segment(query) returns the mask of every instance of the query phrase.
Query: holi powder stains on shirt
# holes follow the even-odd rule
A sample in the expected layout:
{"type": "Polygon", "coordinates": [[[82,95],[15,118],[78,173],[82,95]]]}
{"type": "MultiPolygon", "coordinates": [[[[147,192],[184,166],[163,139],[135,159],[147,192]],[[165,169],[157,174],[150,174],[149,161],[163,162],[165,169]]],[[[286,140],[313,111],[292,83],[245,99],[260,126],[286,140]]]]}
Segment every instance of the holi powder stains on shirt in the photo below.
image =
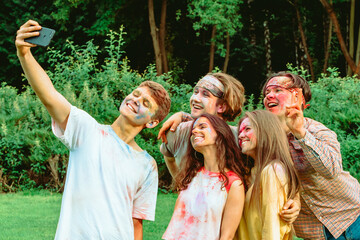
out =
{"type": "Polygon", "coordinates": [[[226,201],[227,200],[228,190],[233,182],[240,179],[235,173],[231,171],[227,173],[229,180],[228,186],[224,189],[222,186],[223,182],[220,173],[210,172],[202,168],[192,180],[187,189],[180,192],[177,200],[172,218],[165,233],[162,238],[165,239],[185,239],[189,240],[194,239],[205,239],[203,240],[219,239],[220,235],[221,220],[226,201]]]}
{"type": "Polygon", "coordinates": [[[65,189],[62,199],[61,211],[57,229],[55,239],[100,239],[99,235],[103,239],[134,239],[134,227],[132,218],[144,219],[153,221],[155,217],[155,211],[158,186],[158,174],[155,160],[145,151],[136,151],[117,136],[111,126],[100,124],[87,113],[72,106],[65,132],[57,124],[53,124],[53,132],[70,150],[70,154],[67,172],[65,189]]]}

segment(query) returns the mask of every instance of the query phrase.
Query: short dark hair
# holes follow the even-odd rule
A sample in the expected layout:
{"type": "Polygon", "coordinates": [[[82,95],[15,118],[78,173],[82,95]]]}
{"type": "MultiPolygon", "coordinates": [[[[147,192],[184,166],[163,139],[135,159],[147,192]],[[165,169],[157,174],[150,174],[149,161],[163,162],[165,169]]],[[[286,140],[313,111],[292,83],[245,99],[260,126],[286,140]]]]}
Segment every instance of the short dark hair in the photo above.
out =
{"type": "Polygon", "coordinates": [[[307,81],[302,77],[298,75],[289,72],[283,71],[281,71],[273,74],[268,78],[263,86],[262,91],[263,96],[265,96],[266,88],[266,87],[268,83],[272,78],[280,76],[284,76],[289,78],[291,79],[293,83],[290,87],[291,88],[301,88],[302,90],[303,95],[305,99],[305,102],[309,102],[311,99],[311,90],[309,85],[307,81]]]}

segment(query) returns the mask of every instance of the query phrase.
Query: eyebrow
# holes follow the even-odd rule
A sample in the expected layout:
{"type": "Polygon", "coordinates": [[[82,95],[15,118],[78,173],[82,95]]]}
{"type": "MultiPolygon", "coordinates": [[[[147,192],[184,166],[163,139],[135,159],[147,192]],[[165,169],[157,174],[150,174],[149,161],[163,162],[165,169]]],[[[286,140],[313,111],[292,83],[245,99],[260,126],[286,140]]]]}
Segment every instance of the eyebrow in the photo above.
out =
{"type": "Polygon", "coordinates": [[[200,123],[196,126],[200,126],[198,127],[202,126],[206,126],[207,128],[208,124],[205,122],[201,122],[203,123],[200,123]]]}

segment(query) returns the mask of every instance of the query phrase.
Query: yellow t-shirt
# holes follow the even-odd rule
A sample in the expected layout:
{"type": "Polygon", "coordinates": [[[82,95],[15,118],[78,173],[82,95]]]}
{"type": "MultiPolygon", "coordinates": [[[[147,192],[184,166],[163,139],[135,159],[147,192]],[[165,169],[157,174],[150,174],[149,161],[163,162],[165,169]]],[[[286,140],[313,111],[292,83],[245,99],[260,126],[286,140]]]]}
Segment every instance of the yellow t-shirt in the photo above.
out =
{"type": "Polygon", "coordinates": [[[249,188],[246,194],[243,215],[235,239],[240,240],[258,240],[262,239],[267,240],[277,240],[282,239],[286,240],[290,238],[291,226],[281,219],[279,214],[287,200],[288,186],[287,184],[288,180],[283,166],[279,163],[273,162],[275,163],[270,164],[264,168],[261,174],[260,190],[261,194],[260,198],[262,202],[260,211],[257,210],[255,204],[250,204],[250,200],[253,188],[253,184],[256,172],[256,168],[252,168],[249,188]]]}

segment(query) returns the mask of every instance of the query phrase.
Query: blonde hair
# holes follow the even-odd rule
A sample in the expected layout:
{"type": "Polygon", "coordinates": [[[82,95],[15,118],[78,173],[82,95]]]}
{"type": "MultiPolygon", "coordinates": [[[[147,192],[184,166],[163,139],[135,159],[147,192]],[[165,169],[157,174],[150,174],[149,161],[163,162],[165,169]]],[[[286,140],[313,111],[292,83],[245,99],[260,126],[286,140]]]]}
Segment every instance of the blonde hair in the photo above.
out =
{"type": "Polygon", "coordinates": [[[206,75],[210,75],[216,78],[223,84],[224,88],[224,92],[222,98],[218,100],[218,104],[226,104],[226,109],[222,115],[222,118],[226,121],[232,121],[238,116],[242,113],[242,108],[244,104],[245,100],[245,91],[244,87],[239,80],[225,73],[209,73],[206,75]]]}

